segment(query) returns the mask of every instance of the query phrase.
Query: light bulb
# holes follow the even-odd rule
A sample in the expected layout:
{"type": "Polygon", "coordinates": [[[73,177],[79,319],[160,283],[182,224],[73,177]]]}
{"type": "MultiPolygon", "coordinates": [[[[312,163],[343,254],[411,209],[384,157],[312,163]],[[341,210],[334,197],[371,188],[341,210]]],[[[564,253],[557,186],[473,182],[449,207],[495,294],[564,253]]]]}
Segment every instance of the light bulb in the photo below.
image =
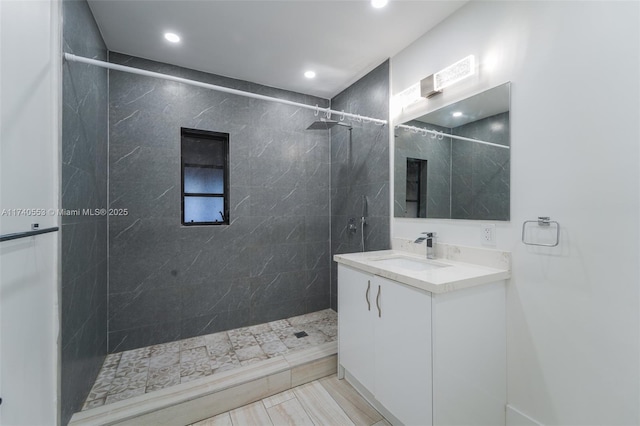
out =
{"type": "Polygon", "coordinates": [[[386,6],[388,2],[388,0],[371,0],[371,3],[372,7],[377,8],[382,8],[386,6]]]}
{"type": "Polygon", "coordinates": [[[176,43],[180,41],[180,37],[176,34],[174,33],[168,32],[164,34],[164,38],[168,41],[174,43],[176,43]]]}

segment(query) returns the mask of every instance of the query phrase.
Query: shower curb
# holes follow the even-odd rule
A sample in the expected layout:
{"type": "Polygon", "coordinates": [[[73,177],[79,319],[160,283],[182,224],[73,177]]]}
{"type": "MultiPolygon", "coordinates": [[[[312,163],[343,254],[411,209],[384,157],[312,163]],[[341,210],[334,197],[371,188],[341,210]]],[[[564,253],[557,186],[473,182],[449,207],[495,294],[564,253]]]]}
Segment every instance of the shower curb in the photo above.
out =
{"type": "Polygon", "coordinates": [[[111,425],[187,425],[268,397],[292,388],[335,373],[337,369],[337,342],[333,341],[310,348],[297,351],[217,374],[204,378],[99,407],[75,413],[68,426],[111,425]]]}

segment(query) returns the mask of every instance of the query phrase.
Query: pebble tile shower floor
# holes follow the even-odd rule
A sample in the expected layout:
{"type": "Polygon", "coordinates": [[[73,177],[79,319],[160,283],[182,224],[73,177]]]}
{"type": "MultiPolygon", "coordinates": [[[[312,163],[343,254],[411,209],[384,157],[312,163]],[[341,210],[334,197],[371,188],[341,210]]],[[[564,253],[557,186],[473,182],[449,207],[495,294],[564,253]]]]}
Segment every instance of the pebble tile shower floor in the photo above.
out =
{"type": "Polygon", "coordinates": [[[337,313],[330,309],[267,323],[137,349],[108,355],[83,407],[82,411],[190,381],[301,349],[336,340],[337,336],[337,313]],[[307,332],[307,336],[298,338],[294,334],[301,331],[307,332]]]}

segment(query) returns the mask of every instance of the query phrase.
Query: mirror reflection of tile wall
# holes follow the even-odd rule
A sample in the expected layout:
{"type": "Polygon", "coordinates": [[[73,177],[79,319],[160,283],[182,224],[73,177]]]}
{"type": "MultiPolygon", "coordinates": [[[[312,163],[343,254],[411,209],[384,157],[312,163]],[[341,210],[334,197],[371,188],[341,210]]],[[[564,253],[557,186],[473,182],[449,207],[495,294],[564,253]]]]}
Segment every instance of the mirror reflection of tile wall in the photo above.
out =
{"type": "Polygon", "coordinates": [[[418,119],[403,124],[410,126],[443,132],[440,137],[400,128],[395,131],[394,198],[394,216],[401,217],[442,218],[476,220],[510,220],[510,149],[451,138],[445,135],[450,134],[506,146],[510,146],[509,105],[509,83],[502,85],[443,108],[418,119]],[[420,190],[420,199],[414,200],[415,191],[411,190],[415,184],[407,173],[407,161],[419,161],[426,162],[427,183],[420,190]],[[469,117],[466,123],[456,126],[448,116],[456,110],[463,110],[469,117]],[[415,208],[424,204],[427,208],[415,208]]]}
{"type": "MultiPolygon", "coordinates": [[[[453,140],[451,155],[452,162],[451,175],[451,219],[509,220],[510,172],[510,150],[503,149],[461,140],[453,140]]],[[[506,112],[452,129],[454,134],[475,139],[486,140],[504,145],[509,145],[509,113],[506,112]]]]}
{"type": "MultiPolygon", "coordinates": [[[[446,136],[442,139],[426,137],[419,133],[397,129],[396,133],[395,166],[395,196],[394,211],[395,217],[417,217],[440,218],[451,218],[451,205],[450,201],[451,185],[451,139],[446,136]],[[420,209],[412,209],[411,204],[407,205],[407,159],[426,160],[427,164],[426,215],[420,209]]],[[[431,126],[428,128],[446,133],[451,132],[447,128],[436,126],[431,126]]],[[[418,127],[424,127],[424,123],[416,121],[410,121],[407,125],[418,127]]]]}

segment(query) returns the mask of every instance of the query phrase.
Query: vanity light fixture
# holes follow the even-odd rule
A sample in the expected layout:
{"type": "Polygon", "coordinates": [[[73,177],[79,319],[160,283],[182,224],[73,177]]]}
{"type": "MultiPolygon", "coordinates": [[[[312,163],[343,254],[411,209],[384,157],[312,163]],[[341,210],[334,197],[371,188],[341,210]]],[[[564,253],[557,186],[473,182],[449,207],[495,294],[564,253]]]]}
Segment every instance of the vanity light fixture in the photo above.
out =
{"type": "Polygon", "coordinates": [[[475,72],[475,60],[473,55],[469,55],[463,59],[444,69],[421,80],[420,84],[421,88],[421,97],[430,98],[441,93],[443,89],[452,85],[474,74],[475,72]]]}
{"type": "Polygon", "coordinates": [[[436,91],[440,91],[445,88],[454,84],[474,74],[475,72],[475,59],[473,55],[469,55],[461,60],[434,74],[434,88],[436,91]]]}
{"type": "Polygon", "coordinates": [[[397,94],[394,98],[397,99],[399,105],[403,108],[408,106],[416,102],[421,99],[421,88],[420,83],[417,83],[397,94]]]}
{"type": "Polygon", "coordinates": [[[388,3],[388,0],[371,0],[371,3],[372,7],[377,8],[377,9],[385,7],[388,3]]]}
{"type": "Polygon", "coordinates": [[[311,79],[315,78],[316,74],[314,71],[310,70],[309,70],[305,72],[304,75],[307,79],[311,79]]]}
{"type": "Polygon", "coordinates": [[[180,41],[180,37],[176,34],[171,32],[167,32],[164,34],[164,38],[168,41],[172,43],[177,43],[180,41]]]}
{"type": "Polygon", "coordinates": [[[430,98],[443,92],[440,90],[436,90],[434,85],[435,79],[433,74],[425,78],[420,81],[420,92],[421,96],[426,98],[430,98]]]}

